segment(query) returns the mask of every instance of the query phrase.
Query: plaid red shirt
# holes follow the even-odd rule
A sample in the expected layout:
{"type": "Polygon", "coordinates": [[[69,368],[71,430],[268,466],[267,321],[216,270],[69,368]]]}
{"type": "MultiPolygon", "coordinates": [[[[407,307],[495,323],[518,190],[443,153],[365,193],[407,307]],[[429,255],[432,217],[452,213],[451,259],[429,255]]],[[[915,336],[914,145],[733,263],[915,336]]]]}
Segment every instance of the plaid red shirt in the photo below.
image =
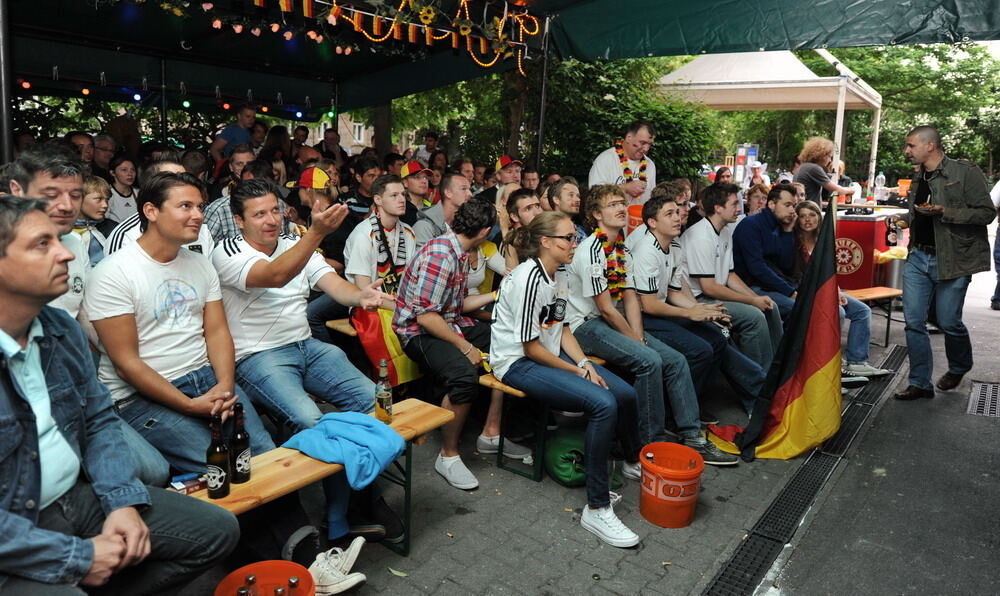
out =
{"type": "Polygon", "coordinates": [[[446,233],[426,243],[408,264],[403,274],[397,295],[395,312],[393,316],[393,327],[402,345],[406,345],[413,337],[427,332],[416,320],[419,315],[429,312],[438,312],[455,332],[462,336],[461,327],[473,326],[473,321],[462,314],[462,305],[468,293],[466,283],[469,271],[468,255],[463,249],[456,234],[449,229],[446,233]]]}

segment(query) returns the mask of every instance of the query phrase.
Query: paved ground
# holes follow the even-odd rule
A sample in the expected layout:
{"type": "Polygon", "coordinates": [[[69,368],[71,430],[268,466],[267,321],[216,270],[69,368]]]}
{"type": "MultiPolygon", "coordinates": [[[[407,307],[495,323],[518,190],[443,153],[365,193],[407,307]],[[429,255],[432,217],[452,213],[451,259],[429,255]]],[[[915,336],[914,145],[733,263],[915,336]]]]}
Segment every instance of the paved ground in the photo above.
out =
{"type": "MultiPolygon", "coordinates": [[[[1000,574],[996,572],[1000,547],[1000,524],[996,511],[1000,482],[1000,419],[965,414],[972,380],[1000,382],[1000,360],[996,357],[1000,336],[1000,313],[987,309],[996,278],[992,272],[975,275],[966,300],[965,319],[973,340],[976,366],[957,389],[917,403],[888,400],[848,456],[848,461],[830,484],[807,531],[793,541],[794,550],[768,593],[795,595],[877,593],[888,594],[1000,594],[1000,574]]],[[[933,336],[935,377],[946,370],[942,335],[933,336]]],[[[902,343],[902,326],[893,340],[902,343]]]]}

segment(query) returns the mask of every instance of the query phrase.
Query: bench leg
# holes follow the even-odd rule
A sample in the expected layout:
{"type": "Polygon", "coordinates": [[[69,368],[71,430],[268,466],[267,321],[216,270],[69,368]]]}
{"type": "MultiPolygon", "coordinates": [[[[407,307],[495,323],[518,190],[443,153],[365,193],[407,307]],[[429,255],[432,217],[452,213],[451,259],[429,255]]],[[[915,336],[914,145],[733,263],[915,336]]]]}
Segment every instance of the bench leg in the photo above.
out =
{"type": "Polygon", "coordinates": [[[386,470],[382,475],[384,479],[403,488],[404,494],[404,508],[402,517],[403,529],[403,540],[397,544],[382,541],[386,547],[402,556],[409,556],[412,530],[411,521],[411,500],[412,478],[412,443],[407,441],[404,457],[404,465],[400,465],[398,458],[393,464],[395,471],[386,470]]]}
{"type": "Polygon", "coordinates": [[[530,474],[522,470],[520,466],[506,464],[507,458],[503,455],[504,441],[504,422],[506,418],[506,400],[505,398],[504,411],[501,420],[501,429],[499,445],[497,456],[497,467],[512,472],[537,482],[542,480],[544,472],[544,453],[548,412],[548,406],[539,400],[532,400],[536,406],[535,443],[532,455],[533,467],[530,474]]]}

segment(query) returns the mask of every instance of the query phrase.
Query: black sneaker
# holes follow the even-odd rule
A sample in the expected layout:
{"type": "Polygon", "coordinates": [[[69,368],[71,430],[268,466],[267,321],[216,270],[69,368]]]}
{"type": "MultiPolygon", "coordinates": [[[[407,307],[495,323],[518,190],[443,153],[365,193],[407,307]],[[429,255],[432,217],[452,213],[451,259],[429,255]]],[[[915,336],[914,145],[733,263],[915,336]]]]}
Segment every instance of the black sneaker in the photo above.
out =
{"type": "Polygon", "coordinates": [[[708,411],[704,409],[701,409],[699,418],[702,425],[715,425],[719,423],[719,419],[715,414],[708,411]]]}
{"type": "Polygon", "coordinates": [[[684,439],[684,445],[693,449],[700,454],[707,465],[726,466],[737,465],[739,460],[736,456],[721,451],[710,441],[701,435],[694,437],[688,437],[684,439]]]}
{"type": "Polygon", "coordinates": [[[385,528],[385,534],[384,541],[394,544],[401,543],[405,536],[405,532],[403,523],[399,516],[385,501],[383,497],[378,496],[372,506],[373,518],[375,522],[385,528]]]}

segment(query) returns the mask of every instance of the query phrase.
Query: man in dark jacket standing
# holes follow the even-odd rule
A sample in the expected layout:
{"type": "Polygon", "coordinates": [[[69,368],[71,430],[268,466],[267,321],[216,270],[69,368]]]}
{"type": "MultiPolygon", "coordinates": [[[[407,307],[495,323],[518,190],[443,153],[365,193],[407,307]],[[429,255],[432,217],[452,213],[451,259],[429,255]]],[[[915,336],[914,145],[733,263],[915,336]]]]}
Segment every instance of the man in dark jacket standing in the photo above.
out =
{"type": "Polygon", "coordinates": [[[68,290],[68,263],[74,255],[59,243],[59,231],[46,215],[43,201],[9,196],[0,198],[0,326],[0,537],[0,590],[6,595],[84,595],[83,589],[106,585],[107,594],[148,594],[179,585],[216,563],[233,549],[240,533],[235,518],[225,510],[180,494],[143,486],[135,477],[131,458],[121,450],[124,439],[106,388],[97,380],[84,331],[63,311],[44,305],[68,290]]]}
{"type": "Polygon", "coordinates": [[[929,309],[933,299],[938,325],[944,333],[948,370],[936,383],[937,390],[946,391],[954,389],[973,365],[972,347],[968,332],[961,318],[966,292],[973,273],[990,270],[990,252],[986,227],[996,215],[983,174],[978,167],[967,161],[950,159],[943,153],[939,132],[932,126],[917,126],[906,137],[904,154],[911,163],[920,167],[908,203],[909,213],[894,217],[900,226],[910,228],[909,252],[903,276],[903,302],[906,325],[905,329],[910,367],[908,387],[893,397],[903,400],[934,397],[934,389],[931,383],[933,359],[926,324],[929,309]]]}

